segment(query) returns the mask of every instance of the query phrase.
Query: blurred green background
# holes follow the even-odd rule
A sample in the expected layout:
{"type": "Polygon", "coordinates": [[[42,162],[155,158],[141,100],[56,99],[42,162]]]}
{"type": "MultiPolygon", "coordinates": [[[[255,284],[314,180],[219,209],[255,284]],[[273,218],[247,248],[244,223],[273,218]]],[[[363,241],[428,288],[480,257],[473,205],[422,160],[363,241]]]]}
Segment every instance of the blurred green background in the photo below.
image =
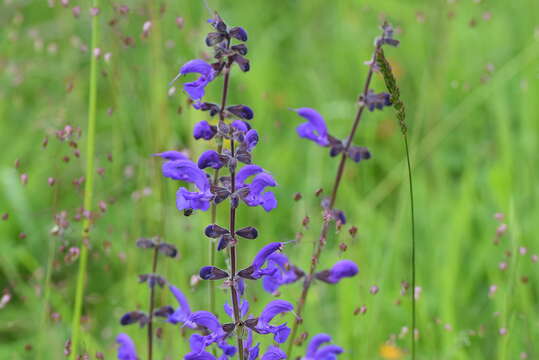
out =
{"type": "MultiPolygon", "coordinates": [[[[289,108],[307,106],[320,110],[335,136],[346,136],[355,112],[355,101],[362,85],[378,27],[386,17],[395,25],[402,46],[385,50],[398,76],[409,122],[416,200],[419,339],[417,359],[539,359],[539,300],[538,265],[531,257],[539,252],[537,233],[539,179],[538,175],[539,91],[539,3],[533,0],[375,1],[208,1],[230,25],[242,25],[249,33],[250,73],[232,72],[230,102],[249,104],[255,111],[254,125],[262,136],[254,154],[256,163],[271,171],[277,180],[279,207],[268,214],[259,208],[239,209],[239,224],[259,227],[260,239],[240,245],[239,264],[246,267],[262,242],[292,240],[302,231],[303,239],[285,250],[295,264],[306,269],[320,226],[320,212],[314,192],[321,187],[329,191],[338,163],[325,150],[297,137],[294,129],[301,121],[289,108]],[[497,227],[507,223],[507,231],[495,246],[497,227]],[[312,221],[306,230],[300,223],[307,214],[312,221]],[[292,200],[296,191],[304,195],[300,202],[292,200]],[[506,216],[500,221],[493,217],[498,211],[506,216]]],[[[121,328],[118,318],[127,311],[147,307],[147,287],[137,284],[137,274],[150,272],[150,254],[133,246],[137,237],[158,235],[180,248],[180,258],[162,261],[158,270],[187,294],[195,311],[208,307],[206,282],[193,286],[189,280],[208,259],[208,243],[201,230],[209,221],[209,213],[199,213],[187,218],[175,209],[174,198],[178,183],[160,176],[160,162],[149,154],[170,149],[188,149],[195,157],[212,144],[192,140],[191,125],[207,116],[190,108],[182,91],[171,94],[167,85],[183,62],[209,55],[204,43],[209,13],[202,1],[133,1],[126,2],[131,11],[124,16],[114,9],[123,4],[105,0],[100,3],[96,158],[95,207],[99,216],[93,227],[84,305],[82,352],[103,352],[108,360],[115,357],[114,336],[123,330],[134,338],[143,359],[146,332],[135,327],[121,328]],[[143,23],[153,21],[148,35],[143,36],[143,23]],[[107,211],[97,208],[102,200],[107,211]]],[[[91,28],[88,2],[32,1],[4,0],[0,6],[0,213],[9,216],[0,222],[0,359],[61,359],[70,331],[78,262],[69,262],[68,249],[80,245],[81,225],[75,218],[82,204],[83,186],[72,182],[84,175],[91,28]],[[54,133],[68,125],[83,129],[77,150],[58,139],[54,133]],[[55,236],[55,214],[66,211],[69,227],[55,236]],[[80,18],[73,17],[74,6],[81,6],[80,18]],[[21,174],[28,174],[28,185],[21,183],[21,174]],[[57,179],[53,187],[46,184],[49,177],[57,179]]],[[[355,142],[370,147],[373,159],[348,166],[336,205],[348,214],[349,223],[340,231],[333,231],[320,265],[328,267],[341,257],[357,261],[361,274],[336,286],[317,284],[310,295],[303,328],[312,335],[324,330],[347,351],[341,359],[405,359],[410,343],[410,297],[401,295],[401,281],[410,281],[410,242],[409,203],[402,139],[392,110],[365,114],[355,142]],[[355,240],[347,232],[352,224],[360,229],[355,240]],[[368,291],[375,284],[381,289],[375,296],[368,291]],[[338,249],[341,242],[349,247],[344,254],[338,249]],[[353,315],[364,304],[368,312],[353,315]]],[[[177,328],[163,323],[163,340],[157,340],[157,358],[177,359],[187,352],[186,337],[177,328]]],[[[271,297],[253,282],[246,292],[255,314],[271,297]]],[[[301,284],[284,287],[281,298],[296,302],[301,284]]],[[[218,101],[222,78],[208,87],[207,100],[218,101]]],[[[158,304],[176,304],[165,289],[158,292],[158,304]]],[[[384,85],[377,75],[372,87],[380,92],[384,85]]],[[[219,291],[219,304],[229,297],[219,291]]],[[[226,221],[225,211],[219,214],[220,223],[226,221]]]]}

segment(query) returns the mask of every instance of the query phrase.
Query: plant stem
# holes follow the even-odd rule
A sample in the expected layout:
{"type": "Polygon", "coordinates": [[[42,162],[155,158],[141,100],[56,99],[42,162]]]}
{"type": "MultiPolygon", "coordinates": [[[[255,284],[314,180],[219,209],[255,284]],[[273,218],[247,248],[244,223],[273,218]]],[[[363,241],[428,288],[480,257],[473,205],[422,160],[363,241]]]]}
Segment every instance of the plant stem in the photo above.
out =
{"type": "MultiPolygon", "coordinates": [[[[287,354],[287,359],[292,359],[292,355],[294,340],[297,334],[298,328],[302,321],[301,317],[312,281],[318,264],[321,253],[326,243],[331,217],[327,212],[333,210],[337,196],[338,191],[345,168],[347,153],[352,143],[363,113],[365,108],[365,103],[361,102],[355,116],[353,124],[343,150],[330,197],[329,206],[325,211],[322,228],[320,235],[312,256],[310,270],[305,280],[301,294],[296,307],[296,316],[289,339],[287,354]]],[[[371,80],[374,72],[373,67],[375,63],[377,51],[382,44],[378,43],[372,57],[371,65],[369,69],[362,93],[363,97],[367,95],[371,80]]]]}
{"type": "MultiPolygon", "coordinates": [[[[94,173],[95,139],[96,115],[97,91],[97,60],[92,51],[97,47],[98,35],[98,16],[92,17],[90,63],[88,120],[86,156],[86,179],[84,191],[84,198],[83,207],[89,214],[84,220],[78,273],[72,323],[72,350],[70,358],[75,360],[77,357],[80,333],[80,321],[82,310],[88,258],[88,248],[89,234],[91,223],[91,214],[93,193],[94,173]]],[[[98,7],[98,0],[93,0],[93,7],[98,7]]]]}
{"type": "MultiPolygon", "coordinates": [[[[150,283],[150,300],[148,316],[149,317],[148,324],[148,360],[152,360],[153,356],[153,315],[155,299],[155,284],[150,283]]],[[[154,249],[152,267],[152,275],[156,275],[157,266],[158,258],[158,249],[156,246],[154,249]]]]}
{"type": "MultiPolygon", "coordinates": [[[[233,238],[232,246],[230,248],[230,258],[231,268],[230,283],[231,295],[233,307],[237,338],[239,357],[240,360],[244,359],[242,332],[241,316],[240,312],[238,296],[235,283],[236,279],[237,261],[237,240],[235,234],[236,207],[233,200],[231,198],[230,215],[230,224],[229,228],[230,234],[233,238]]],[[[231,185],[231,193],[234,194],[235,190],[235,167],[230,167],[231,185]]],[[[234,139],[230,139],[230,145],[231,157],[234,158],[235,152],[235,146],[234,139]]]]}

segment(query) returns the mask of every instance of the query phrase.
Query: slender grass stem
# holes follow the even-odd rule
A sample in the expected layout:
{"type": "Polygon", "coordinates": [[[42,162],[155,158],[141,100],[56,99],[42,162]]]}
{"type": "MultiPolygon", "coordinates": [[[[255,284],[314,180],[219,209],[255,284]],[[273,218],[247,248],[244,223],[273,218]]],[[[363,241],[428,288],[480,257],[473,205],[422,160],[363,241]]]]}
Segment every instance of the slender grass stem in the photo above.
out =
{"type": "MultiPolygon", "coordinates": [[[[153,316],[155,300],[155,285],[150,281],[150,296],[148,318],[148,331],[147,335],[148,341],[148,360],[153,360],[153,316]]],[[[158,249],[156,246],[154,249],[152,265],[152,275],[156,275],[157,266],[158,260],[158,249]]]]}
{"type": "MultiPolygon", "coordinates": [[[[304,282],[302,292],[296,306],[296,316],[289,339],[287,351],[287,358],[292,359],[293,346],[299,326],[302,321],[302,314],[318,263],[323,249],[327,241],[327,237],[329,230],[331,216],[325,213],[324,215],[322,227],[320,235],[312,256],[310,270],[304,282]]],[[[331,211],[334,207],[339,187],[344,173],[347,156],[347,153],[352,143],[363,114],[365,107],[365,103],[360,103],[351,129],[343,150],[333,185],[329,203],[329,207],[326,211],[331,211]]],[[[372,65],[369,69],[362,92],[363,98],[367,95],[374,71],[372,65]]],[[[377,52],[382,43],[378,43],[373,54],[371,65],[376,61],[377,52]]]]}
{"type": "MultiPolygon", "coordinates": [[[[84,199],[83,206],[84,210],[90,212],[92,208],[94,173],[95,139],[96,117],[97,89],[97,59],[93,54],[93,49],[97,48],[98,36],[98,16],[93,16],[91,26],[91,42],[90,61],[89,90],[88,124],[87,133],[86,160],[86,179],[84,191],[84,199]]],[[[75,360],[78,355],[78,348],[80,340],[80,321],[82,310],[86,276],[86,271],[88,259],[88,248],[89,234],[91,223],[91,215],[84,218],[78,273],[72,323],[72,350],[70,359],[75,360]]],[[[93,0],[93,7],[98,7],[98,0],[93,0]]]]}

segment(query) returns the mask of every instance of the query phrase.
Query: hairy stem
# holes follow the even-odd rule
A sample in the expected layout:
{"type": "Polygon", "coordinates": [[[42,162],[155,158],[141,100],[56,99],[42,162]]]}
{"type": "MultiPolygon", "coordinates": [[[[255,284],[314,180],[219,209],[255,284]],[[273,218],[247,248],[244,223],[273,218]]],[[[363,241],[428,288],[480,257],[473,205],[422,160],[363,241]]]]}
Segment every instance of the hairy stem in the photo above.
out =
{"type": "MultiPolygon", "coordinates": [[[[153,360],[153,316],[155,301],[155,285],[150,281],[150,297],[149,308],[148,317],[149,315],[148,324],[148,332],[147,336],[148,340],[148,360],[153,360]]],[[[156,275],[157,266],[158,258],[158,249],[156,246],[154,249],[152,265],[152,275],[156,275]]]]}
{"type": "MultiPolygon", "coordinates": [[[[91,42],[90,61],[89,90],[88,124],[87,135],[86,158],[86,177],[83,206],[84,210],[90,212],[92,207],[94,172],[95,140],[96,114],[97,92],[97,60],[92,51],[97,47],[98,35],[98,16],[93,16],[91,26],[91,42]]],[[[72,350],[70,358],[74,360],[78,357],[78,351],[80,332],[80,321],[82,310],[88,258],[88,248],[89,234],[91,223],[91,212],[84,220],[78,273],[72,323],[72,350]]],[[[98,7],[98,0],[93,0],[93,7],[98,7]]]]}
{"type": "MultiPolygon", "coordinates": [[[[323,249],[326,243],[331,217],[329,213],[334,207],[338,191],[345,168],[347,157],[347,153],[352,143],[366,105],[362,101],[356,113],[354,121],[348,137],[345,144],[335,178],[329,202],[329,208],[325,210],[321,232],[313,253],[311,260],[311,264],[309,272],[304,282],[302,292],[296,306],[296,318],[293,325],[289,341],[287,352],[287,358],[292,359],[294,340],[296,338],[298,329],[302,321],[302,314],[318,263],[323,249]]],[[[375,63],[377,51],[380,47],[382,43],[378,43],[374,52],[362,93],[364,98],[367,94],[373,74],[373,64],[375,63]]]]}
{"type": "MultiPolygon", "coordinates": [[[[236,206],[233,199],[231,199],[230,216],[230,224],[229,229],[230,233],[233,238],[232,246],[230,248],[230,258],[231,268],[230,283],[231,297],[233,306],[234,318],[236,326],[236,330],[239,356],[240,360],[243,360],[244,356],[243,348],[242,331],[241,317],[239,303],[238,295],[236,287],[237,255],[237,240],[235,234],[236,206]]],[[[231,191],[233,195],[236,189],[235,185],[235,168],[230,166],[231,186],[231,191]]],[[[230,139],[230,145],[231,157],[234,158],[235,150],[235,146],[234,139],[230,139]]]]}

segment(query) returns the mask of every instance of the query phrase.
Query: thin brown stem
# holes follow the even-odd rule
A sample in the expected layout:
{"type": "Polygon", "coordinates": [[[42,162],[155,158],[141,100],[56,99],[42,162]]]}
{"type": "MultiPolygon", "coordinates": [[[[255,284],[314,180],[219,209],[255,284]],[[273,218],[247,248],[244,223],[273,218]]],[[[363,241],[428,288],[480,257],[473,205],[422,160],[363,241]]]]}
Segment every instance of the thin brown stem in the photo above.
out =
{"type": "MultiPolygon", "coordinates": [[[[153,279],[149,281],[150,289],[150,300],[148,317],[148,335],[147,333],[148,341],[148,360],[152,360],[153,356],[153,315],[155,303],[155,290],[154,283],[153,279]]],[[[156,275],[158,256],[158,250],[156,246],[153,254],[152,271],[152,275],[156,275]]]]}
{"type": "MultiPolygon", "coordinates": [[[[329,206],[324,212],[322,229],[319,238],[312,255],[310,270],[304,282],[302,292],[296,306],[296,316],[289,339],[287,354],[287,358],[292,359],[292,354],[294,342],[299,326],[302,322],[302,314],[318,263],[322,251],[325,246],[327,239],[331,217],[331,212],[334,208],[335,203],[339,187],[344,173],[347,156],[347,153],[352,143],[363,114],[365,107],[364,103],[360,101],[360,105],[356,113],[354,121],[348,137],[345,144],[335,178],[329,202],[329,206]]],[[[373,66],[375,63],[377,52],[382,43],[378,43],[372,57],[371,65],[368,72],[363,89],[362,96],[364,99],[368,92],[374,71],[373,66]]]]}

